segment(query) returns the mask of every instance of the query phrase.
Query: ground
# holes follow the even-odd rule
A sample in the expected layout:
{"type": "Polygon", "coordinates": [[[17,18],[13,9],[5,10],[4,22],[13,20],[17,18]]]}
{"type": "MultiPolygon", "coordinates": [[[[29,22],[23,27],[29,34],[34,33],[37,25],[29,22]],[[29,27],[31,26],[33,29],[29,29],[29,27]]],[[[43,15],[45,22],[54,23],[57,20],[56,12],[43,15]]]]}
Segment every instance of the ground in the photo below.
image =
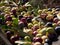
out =
{"type": "Polygon", "coordinates": [[[60,45],[60,35],[58,38],[58,41],[53,42],[52,45],[60,45]]]}

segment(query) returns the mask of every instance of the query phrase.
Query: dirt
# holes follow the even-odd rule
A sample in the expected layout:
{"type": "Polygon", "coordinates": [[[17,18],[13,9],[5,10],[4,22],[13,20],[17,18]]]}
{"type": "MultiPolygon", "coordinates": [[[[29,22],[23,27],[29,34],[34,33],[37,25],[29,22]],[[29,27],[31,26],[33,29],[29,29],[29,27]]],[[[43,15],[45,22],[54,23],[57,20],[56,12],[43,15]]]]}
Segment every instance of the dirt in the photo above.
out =
{"type": "Polygon", "coordinates": [[[0,38],[3,40],[0,40],[1,41],[3,41],[0,45],[5,45],[5,44],[8,45],[12,45],[4,35],[1,31],[0,34],[0,38]],[[4,44],[2,44],[2,43],[3,43],[4,44]]]}
{"type": "Polygon", "coordinates": [[[53,42],[52,45],[60,45],[60,36],[59,36],[57,41],[53,42]]]}

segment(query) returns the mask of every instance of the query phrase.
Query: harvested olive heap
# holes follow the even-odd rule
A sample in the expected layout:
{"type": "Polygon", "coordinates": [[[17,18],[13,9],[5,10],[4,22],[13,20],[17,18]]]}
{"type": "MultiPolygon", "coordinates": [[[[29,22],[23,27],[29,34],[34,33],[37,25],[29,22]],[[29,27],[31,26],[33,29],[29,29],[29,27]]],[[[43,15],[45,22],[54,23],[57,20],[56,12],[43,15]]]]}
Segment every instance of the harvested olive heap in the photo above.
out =
{"type": "Polygon", "coordinates": [[[57,37],[60,33],[60,8],[48,8],[44,9],[34,8],[33,6],[29,4],[23,5],[17,6],[19,5],[14,5],[14,4],[10,2],[9,4],[5,2],[6,3],[1,3],[0,6],[0,27],[3,32],[6,36],[9,41],[14,45],[18,44],[27,45],[51,45],[51,42],[57,39],[57,37]]]}

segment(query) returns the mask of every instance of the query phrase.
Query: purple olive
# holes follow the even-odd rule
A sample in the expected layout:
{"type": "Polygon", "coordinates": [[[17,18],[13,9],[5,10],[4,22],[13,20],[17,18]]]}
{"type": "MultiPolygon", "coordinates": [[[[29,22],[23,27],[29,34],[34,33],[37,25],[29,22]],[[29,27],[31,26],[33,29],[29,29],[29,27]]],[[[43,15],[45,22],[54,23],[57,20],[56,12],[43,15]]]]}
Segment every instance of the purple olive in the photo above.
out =
{"type": "Polygon", "coordinates": [[[45,43],[46,43],[50,44],[51,42],[51,40],[49,39],[45,39],[45,43]]]}
{"type": "Polygon", "coordinates": [[[20,29],[23,29],[24,27],[24,23],[23,22],[19,22],[18,25],[20,29]]]}
{"type": "Polygon", "coordinates": [[[19,21],[22,17],[23,19],[23,15],[19,15],[19,21]]]}
{"type": "Polygon", "coordinates": [[[35,36],[36,36],[37,32],[38,31],[34,31],[32,35],[35,36]]]}
{"type": "Polygon", "coordinates": [[[49,39],[53,41],[57,39],[57,35],[53,33],[54,34],[50,34],[48,35],[49,39]]]}
{"type": "Polygon", "coordinates": [[[55,27],[55,32],[58,34],[60,34],[60,26],[56,26],[58,27],[55,27]]]}
{"type": "Polygon", "coordinates": [[[39,37],[33,37],[33,42],[38,42],[42,43],[43,40],[39,37]]]}
{"type": "Polygon", "coordinates": [[[32,22],[31,18],[27,18],[27,23],[31,23],[32,22]]]}
{"type": "Polygon", "coordinates": [[[8,30],[7,32],[6,30],[6,35],[8,39],[9,41],[10,39],[10,38],[13,34],[14,36],[14,32],[8,30]]]}
{"type": "Polygon", "coordinates": [[[12,17],[8,16],[6,17],[6,21],[12,21],[12,17]]]}
{"type": "Polygon", "coordinates": [[[53,19],[53,22],[56,23],[60,20],[56,17],[56,18],[53,19]]]}
{"type": "Polygon", "coordinates": [[[45,26],[50,27],[52,27],[52,22],[47,22],[45,26]]]}
{"type": "Polygon", "coordinates": [[[11,35],[10,41],[13,45],[15,42],[15,41],[19,40],[20,37],[17,35],[13,35],[12,37],[11,35]]]}
{"type": "Polygon", "coordinates": [[[21,20],[22,22],[27,23],[27,22],[26,18],[21,18],[21,20]]]}

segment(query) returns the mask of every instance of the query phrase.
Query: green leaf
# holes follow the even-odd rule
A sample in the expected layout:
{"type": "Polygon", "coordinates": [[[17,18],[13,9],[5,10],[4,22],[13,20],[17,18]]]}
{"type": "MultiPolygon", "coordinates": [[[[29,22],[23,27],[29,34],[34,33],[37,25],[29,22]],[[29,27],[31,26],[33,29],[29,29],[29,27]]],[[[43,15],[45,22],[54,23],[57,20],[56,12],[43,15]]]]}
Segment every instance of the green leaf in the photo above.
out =
{"type": "Polygon", "coordinates": [[[13,25],[16,26],[18,25],[18,18],[15,18],[13,21],[13,25]]]}
{"type": "Polygon", "coordinates": [[[8,29],[11,28],[6,25],[4,25],[0,26],[4,29],[8,29]]]}
{"type": "Polygon", "coordinates": [[[0,15],[0,19],[1,17],[4,22],[4,16],[2,15],[0,15]]]}

